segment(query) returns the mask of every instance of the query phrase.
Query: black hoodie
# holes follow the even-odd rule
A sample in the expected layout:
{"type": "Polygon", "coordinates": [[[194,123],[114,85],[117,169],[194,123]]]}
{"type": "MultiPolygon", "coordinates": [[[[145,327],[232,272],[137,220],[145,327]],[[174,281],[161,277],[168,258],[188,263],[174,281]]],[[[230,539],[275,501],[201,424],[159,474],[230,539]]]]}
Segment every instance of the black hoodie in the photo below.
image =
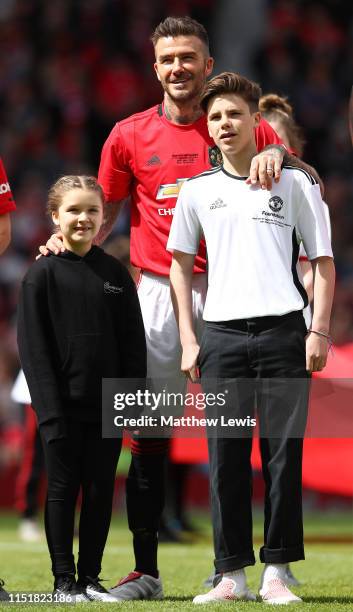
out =
{"type": "Polygon", "coordinates": [[[141,312],[134,283],[125,267],[117,260],[94,245],[85,256],[81,257],[70,251],[41,258],[32,265],[22,283],[19,302],[18,321],[18,343],[21,362],[28,384],[34,408],[37,414],[39,424],[66,416],[75,420],[99,423],[101,419],[102,378],[144,378],[146,374],[146,344],[141,312]]]}

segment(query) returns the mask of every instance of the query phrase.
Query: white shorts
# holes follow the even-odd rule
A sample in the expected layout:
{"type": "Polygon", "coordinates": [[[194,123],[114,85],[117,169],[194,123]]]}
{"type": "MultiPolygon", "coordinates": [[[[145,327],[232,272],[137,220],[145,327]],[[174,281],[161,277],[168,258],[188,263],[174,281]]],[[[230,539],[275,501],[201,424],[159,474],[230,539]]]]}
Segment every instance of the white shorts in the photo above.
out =
{"type": "Polygon", "coordinates": [[[15,381],[11,391],[11,399],[16,402],[26,404],[31,404],[31,399],[30,394],[26,380],[22,369],[20,371],[15,381]]]}
{"type": "MultiPolygon", "coordinates": [[[[179,333],[173,309],[170,292],[169,278],[142,271],[137,287],[145,330],[147,347],[147,378],[167,378],[174,381],[176,386],[175,392],[184,392],[186,380],[181,371],[181,349],[179,333]]],[[[207,274],[198,274],[193,276],[192,298],[193,304],[194,326],[196,336],[200,339],[203,327],[202,315],[207,291],[207,274]]]]}

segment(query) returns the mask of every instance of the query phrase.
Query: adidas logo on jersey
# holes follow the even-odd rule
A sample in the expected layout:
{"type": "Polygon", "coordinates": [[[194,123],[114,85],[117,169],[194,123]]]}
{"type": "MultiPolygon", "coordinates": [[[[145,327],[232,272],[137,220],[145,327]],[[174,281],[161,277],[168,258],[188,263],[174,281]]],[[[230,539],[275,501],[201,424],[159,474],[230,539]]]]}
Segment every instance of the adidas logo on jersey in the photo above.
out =
{"type": "Polygon", "coordinates": [[[160,159],[157,155],[153,155],[147,162],[147,165],[150,166],[160,165],[161,164],[161,160],[160,159]]]}
{"type": "Polygon", "coordinates": [[[210,210],[212,210],[220,208],[227,207],[227,204],[223,202],[224,201],[220,198],[217,198],[210,206],[210,210]]]}

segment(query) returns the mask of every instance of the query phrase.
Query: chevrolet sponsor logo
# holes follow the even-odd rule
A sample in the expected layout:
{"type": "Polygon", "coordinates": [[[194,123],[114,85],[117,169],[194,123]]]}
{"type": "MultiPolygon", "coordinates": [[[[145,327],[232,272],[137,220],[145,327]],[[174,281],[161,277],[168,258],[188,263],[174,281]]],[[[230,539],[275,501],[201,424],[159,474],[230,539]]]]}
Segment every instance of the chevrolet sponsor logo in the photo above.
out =
{"type": "Polygon", "coordinates": [[[172,184],[161,185],[158,190],[156,198],[157,200],[161,200],[171,198],[177,198],[179,194],[182,184],[188,179],[183,178],[181,179],[177,179],[176,183],[172,184]]]}

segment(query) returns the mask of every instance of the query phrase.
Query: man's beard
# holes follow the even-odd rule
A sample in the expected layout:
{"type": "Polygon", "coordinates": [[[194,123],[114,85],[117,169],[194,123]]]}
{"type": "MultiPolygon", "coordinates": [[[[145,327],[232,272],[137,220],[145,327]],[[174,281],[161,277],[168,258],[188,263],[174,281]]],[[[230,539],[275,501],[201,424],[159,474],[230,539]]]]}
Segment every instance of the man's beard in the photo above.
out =
{"type": "Polygon", "coordinates": [[[203,87],[203,82],[202,85],[194,84],[193,89],[184,90],[180,90],[176,92],[170,88],[170,84],[164,87],[164,90],[168,95],[171,100],[176,103],[184,102],[185,103],[189,103],[195,100],[199,101],[203,87]]]}

